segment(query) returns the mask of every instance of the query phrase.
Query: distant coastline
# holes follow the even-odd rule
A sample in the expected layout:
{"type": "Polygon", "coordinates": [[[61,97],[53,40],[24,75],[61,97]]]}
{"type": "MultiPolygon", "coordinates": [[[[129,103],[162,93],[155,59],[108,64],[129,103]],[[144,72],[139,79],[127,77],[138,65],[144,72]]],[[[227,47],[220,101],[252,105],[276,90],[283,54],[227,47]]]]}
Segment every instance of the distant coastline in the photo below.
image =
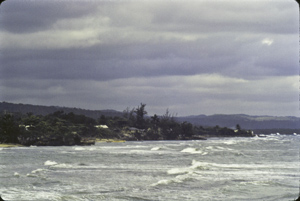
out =
{"type": "Polygon", "coordinates": [[[212,137],[252,137],[256,135],[277,133],[286,134],[294,134],[299,132],[300,120],[296,117],[281,117],[238,115],[214,115],[208,116],[204,115],[183,117],[172,116],[168,110],[162,115],[147,116],[146,105],[142,103],[135,108],[130,109],[128,108],[122,112],[111,110],[99,110],[95,111],[76,108],[71,108],[51,106],[40,106],[2,102],[0,105],[0,139],[1,147],[22,146],[56,146],[93,145],[97,141],[104,141],[109,142],[120,141],[169,140],[205,140],[212,137]],[[253,129],[249,129],[248,124],[251,124],[253,129]],[[263,127],[260,125],[266,125],[269,127],[263,127]]]}
{"type": "MultiPolygon", "coordinates": [[[[16,104],[2,103],[2,105],[11,106],[3,109],[0,121],[1,128],[0,133],[0,143],[5,144],[20,144],[24,146],[62,146],[85,145],[91,145],[95,144],[96,139],[111,139],[119,141],[134,141],[157,140],[204,140],[210,137],[253,137],[254,135],[251,130],[242,129],[240,125],[236,124],[235,128],[221,127],[217,125],[213,127],[196,126],[187,121],[181,122],[167,111],[162,115],[146,116],[147,112],[145,108],[147,105],[142,103],[136,108],[124,110],[121,115],[113,116],[101,114],[98,118],[93,118],[80,114],[76,114],[72,112],[66,112],[63,110],[58,110],[52,113],[45,115],[36,114],[20,109],[20,105],[13,107],[16,104]]],[[[30,105],[30,108],[34,107],[30,105]]],[[[39,108],[42,106],[36,106],[39,108]]]]}
{"type": "MultiPolygon", "coordinates": [[[[214,115],[202,115],[180,116],[174,116],[173,118],[178,122],[187,122],[191,123],[196,126],[213,127],[217,125],[221,127],[225,127],[234,129],[238,123],[242,128],[255,131],[255,133],[281,133],[292,134],[300,130],[300,118],[293,116],[270,116],[266,115],[262,116],[257,116],[242,114],[216,114],[214,115]]],[[[110,109],[104,110],[89,110],[85,109],[77,108],[54,106],[47,106],[26,104],[18,103],[20,104],[4,102],[0,102],[0,115],[6,112],[28,114],[26,113],[31,113],[34,115],[42,115],[44,116],[53,113],[57,111],[64,111],[66,114],[71,112],[77,115],[84,115],[93,119],[97,119],[103,115],[106,117],[123,117],[123,111],[118,111],[110,109]]]]}

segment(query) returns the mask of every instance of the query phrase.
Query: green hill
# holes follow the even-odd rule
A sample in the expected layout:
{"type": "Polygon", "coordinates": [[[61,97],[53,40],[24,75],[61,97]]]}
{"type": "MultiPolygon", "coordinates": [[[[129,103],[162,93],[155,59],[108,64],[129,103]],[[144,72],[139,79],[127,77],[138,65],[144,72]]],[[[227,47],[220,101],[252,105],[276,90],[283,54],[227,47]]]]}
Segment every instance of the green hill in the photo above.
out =
{"type": "Polygon", "coordinates": [[[64,107],[54,106],[42,106],[38,105],[22,104],[17,104],[4,102],[0,102],[0,113],[8,112],[9,113],[23,113],[21,114],[31,113],[35,115],[45,115],[53,113],[57,111],[63,111],[67,113],[73,112],[74,114],[83,115],[96,119],[100,117],[102,116],[100,115],[111,116],[121,116],[123,112],[119,112],[114,110],[89,110],[77,108],[64,107]]]}

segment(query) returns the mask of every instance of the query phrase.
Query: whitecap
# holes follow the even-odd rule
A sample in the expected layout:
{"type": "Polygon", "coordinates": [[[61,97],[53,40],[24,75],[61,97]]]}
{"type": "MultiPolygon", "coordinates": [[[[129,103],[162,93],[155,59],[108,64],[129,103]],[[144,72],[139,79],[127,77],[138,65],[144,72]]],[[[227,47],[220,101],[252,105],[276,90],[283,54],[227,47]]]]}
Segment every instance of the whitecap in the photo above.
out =
{"type": "Polygon", "coordinates": [[[171,175],[178,175],[187,174],[191,174],[197,170],[208,170],[209,168],[209,167],[208,163],[198,162],[200,161],[193,160],[191,165],[189,167],[179,168],[173,168],[167,171],[168,174],[171,175]]]}
{"type": "Polygon", "coordinates": [[[208,150],[213,150],[214,148],[215,147],[209,146],[205,148],[208,150]]]}
{"type": "Polygon", "coordinates": [[[72,168],[75,166],[63,163],[59,164],[57,164],[52,167],[59,168],[72,168]]]}
{"type": "Polygon", "coordinates": [[[175,178],[173,179],[167,180],[165,179],[161,180],[156,183],[152,184],[151,186],[166,185],[168,185],[174,183],[181,183],[186,179],[181,179],[175,178]]]}
{"type": "Polygon", "coordinates": [[[171,175],[176,174],[184,174],[189,172],[190,170],[187,168],[174,168],[167,171],[167,173],[171,175]]]}
{"type": "Polygon", "coordinates": [[[270,181],[249,181],[247,182],[240,182],[241,185],[248,185],[251,184],[249,185],[262,186],[268,186],[274,183],[270,181]]]}
{"type": "Polygon", "coordinates": [[[79,151],[85,150],[85,148],[81,147],[77,147],[75,148],[74,149],[74,150],[79,151]]]}
{"type": "Polygon", "coordinates": [[[190,167],[192,169],[208,170],[209,168],[208,163],[201,162],[194,160],[193,159],[192,164],[190,167]]]}
{"type": "Polygon", "coordinates": [[[150,150],[152,151],[156,151],[162,149],[159,147],[154,147],[150,150]]]}
{"type": "Polygon", "coordinates": [[[41,172],[45,171],[45,169],[37,169],[35,170],[34,170],[30,173],[34,174],[37,174],[41,172]]]}
{"type": "Polygon", "coordinates": [[[225,141],[224,144],[231,145],[238,143],[237,142],[233,140],[227,140],[229,141],[225,141]]]}
{"type": "Polygon", "coordinates": [[[172,183],[172,180],[161,180],[156,183],[150,185],[152,186],[163,185],[166,185],[172,183]]]}
{"type": "Polygon", "coordinates": [[[38,177],[38,175],[34,174],[26,174],[27,177],[38,177]]]}
{"type": "Polygon", "coordinates": [[[200,150],[195,148],[188,147],[190,148],[186,148],[181,151],[181,152],[186,153],[196,154],[199,153],[199,154],[204,153],[200,150]]]}
{"type": "Polygon", "coordinates": [[[176,180],[174,180],[178,183],[182,183],[180,182],[192,180],[194,179],[194,175],[191,173],[187,173],[189,174],[180,175],[176,176],[176,180]]]}
{"type": "Polygon", "coordinates": [[[46,166],[48,166],[57,165],[58,163],[54,161],[47,160],[44,164],[46,166]]]}
{"type": "Polygon", "coordinates": [[[168,179],[165,179],[161,180],[156,183],[155,183],[150,186],[166,185],[168,185],[174,183],[181,183],[185,181],[193,179],[191,175],[193,174],[187,173],[189,174],[179,175],[172,179],[166,180],[168,179]]]}
{"type": "Polygon", "coordinates": [[[224,150],[233,151],[233,149],[229,148],[222,147],[220,146],[216,146],[216,148],[220,150],[224,150]]]}
{"type": "Polygon", "coordinates": [[[15,172],[14,175],[16,177],[20,177],[20,174],[17,172],[15,172]]]}

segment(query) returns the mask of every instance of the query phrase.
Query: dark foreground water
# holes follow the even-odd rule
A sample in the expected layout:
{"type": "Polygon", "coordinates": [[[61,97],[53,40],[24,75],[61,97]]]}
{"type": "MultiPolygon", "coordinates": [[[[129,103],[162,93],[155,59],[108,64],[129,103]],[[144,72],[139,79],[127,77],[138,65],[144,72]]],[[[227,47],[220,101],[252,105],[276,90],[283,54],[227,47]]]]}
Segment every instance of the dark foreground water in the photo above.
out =
{"type": "Polygon", "coordinates": [[[115,143],[99,143],[94,146],[52,147],[0,148],[0,193],[5,200],[21,201],[26,200],[77,201],[112,200],[160,200],[165,201],[169,200],[230,201],[256,200],[263,201],[291,201],[297,198],[299,187],[299,171],[300,167],[299,154],[300,136],[281,136],[261,138],[240,138],[210,139],[206,141],[159,141],[115,143]]]}

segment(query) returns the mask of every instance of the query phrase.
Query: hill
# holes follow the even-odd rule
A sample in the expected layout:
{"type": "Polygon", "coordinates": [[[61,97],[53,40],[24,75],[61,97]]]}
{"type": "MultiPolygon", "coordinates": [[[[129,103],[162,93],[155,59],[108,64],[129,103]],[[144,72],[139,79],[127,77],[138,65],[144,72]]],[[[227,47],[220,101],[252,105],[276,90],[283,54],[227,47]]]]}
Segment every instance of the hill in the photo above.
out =
{"type": "Polygon", "coordinates": [[[194,116],[178,117],[177,118],[178,121],[186,121],[199,126],[213,126],[217,125],[223,127],[234,128],[238,124],[244,129],[258,130],[259,129],[300,129],[300,118],[291,116],[282,117],[272,116],[253,116],[242,114],[234,114],[230,115],[220,114],[210,115],[209,116],[203,115],[194,116]]]}
{"type": "Polygon", "coordinates": [[[89,110],[77,108],[64,107],[54,106],[42,106],[38,105],[22,104],[17,104],[4,102],[0,102],[0,112],[1,114],[5,112],[14,113],[20,113],[24,114],[28,113],[32,113],[35,115],[45,115],[53,113],[61,110],[67,113],[73,112],[75,114],[79,115],[83,115],[96,119],[101,117],[101,115],[110,116],[121,116],[123,112],[119,112],[114,110],[89,110]]]}

